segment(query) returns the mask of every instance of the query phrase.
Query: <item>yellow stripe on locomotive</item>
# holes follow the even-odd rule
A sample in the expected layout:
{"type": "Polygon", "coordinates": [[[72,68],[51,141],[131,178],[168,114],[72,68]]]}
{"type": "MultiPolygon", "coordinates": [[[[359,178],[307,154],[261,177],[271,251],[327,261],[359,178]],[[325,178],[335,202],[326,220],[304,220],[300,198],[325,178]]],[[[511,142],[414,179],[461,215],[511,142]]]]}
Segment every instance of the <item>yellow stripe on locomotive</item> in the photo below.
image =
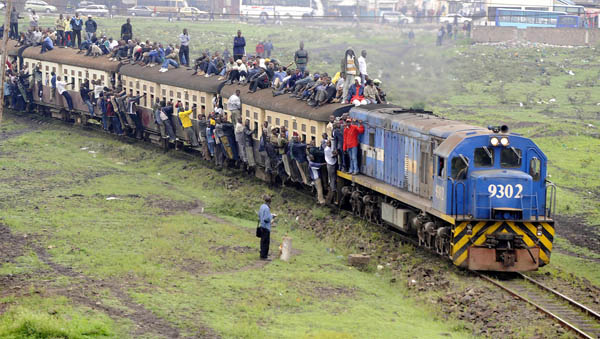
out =
{"type": "Polygon", "coordinates": [[[500,270],[517,271],[532,270],[549,263],[554,236],[554,227],[553,222],[544,222],[534,221],[530,222],[512,221],[465,221],[459,223],[454,229],[452,235],[451,251],[450,255],[455,265],[474,270],[500,270]],[[511,243],[521,244],[517,247],[510,247],[511,243]],[[502,247],[504,240],[509,247],[502,247]]]}

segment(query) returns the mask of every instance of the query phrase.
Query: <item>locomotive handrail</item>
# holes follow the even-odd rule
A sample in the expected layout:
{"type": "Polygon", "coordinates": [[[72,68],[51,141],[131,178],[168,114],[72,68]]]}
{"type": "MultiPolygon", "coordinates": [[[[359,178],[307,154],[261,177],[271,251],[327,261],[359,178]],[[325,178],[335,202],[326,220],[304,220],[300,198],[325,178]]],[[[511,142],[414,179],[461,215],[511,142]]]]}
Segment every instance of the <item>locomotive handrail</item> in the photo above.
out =
{"type": "Polygon", "coordinates": [[[465,182],[461,181],[455,181],[453,178],[449,177],[448,179],[452,184],[452,200],[453,198],[452,206],[452,210],[450,211],[454,212],[454,216],[458,216],[457,195],[457,186],[459,186],[459,183],[463,188],[463,193],[462,214],[463,219],[466,216],[465,209],[467,195],[465,182]]]}
{"type": "Polygon", "coordinates": [[[554,219],[554,212],[556,205],[556,189],[557,191],[556,185],[552,182],[546,179],[545,203],[544,208],[545,213],[546,217],[553,219],[554,219]],[[550,188],[550,205],[548,209],[548,206],[548,188],[550,188]]]}

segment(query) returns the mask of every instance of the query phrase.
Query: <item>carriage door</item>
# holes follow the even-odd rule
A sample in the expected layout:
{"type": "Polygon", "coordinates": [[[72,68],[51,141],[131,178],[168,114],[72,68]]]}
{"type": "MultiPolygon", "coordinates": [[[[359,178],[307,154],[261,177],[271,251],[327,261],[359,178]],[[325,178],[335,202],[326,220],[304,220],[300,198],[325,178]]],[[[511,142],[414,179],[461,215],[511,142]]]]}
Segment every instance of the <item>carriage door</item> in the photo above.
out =
{"type": "Polygon", "coordinates": [[[432,177],[432,167],[431,154],[432,146],[430,142],[422,141],[420,144],[420,154],[418,171],[420,185],[419,186],[419,195],[424,198],[429,199],[431,195],[432,177]]]}

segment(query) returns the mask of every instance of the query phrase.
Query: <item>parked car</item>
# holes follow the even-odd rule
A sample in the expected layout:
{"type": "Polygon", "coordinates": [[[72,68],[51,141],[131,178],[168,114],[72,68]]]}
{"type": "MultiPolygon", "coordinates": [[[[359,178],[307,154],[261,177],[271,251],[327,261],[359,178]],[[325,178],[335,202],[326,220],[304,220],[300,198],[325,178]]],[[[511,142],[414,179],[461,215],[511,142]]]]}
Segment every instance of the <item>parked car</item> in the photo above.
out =
{"type": "Polygon", "coordinates": [[[84,8],[90,6],[95,5],[97,4],[91,1],[81,1],[78,6],[81,8],[84,8]]]}
{"type": "Polygon", "coordinates": [[[41,13],[43,12],[47,13],[56,12],[57,10],[56,6],[50,5],[46,2],[41,0],[27,0],[24,5],[24,9],[29,12],[34,11],[37,13],[41,13]]]}
{"type": "Polygon", "coordinates": [[[146,6],[134,6],[134,7],[127,9],[127,11],[128,15],[133,16],[149,16],[154,17],[160,14],[160,13],[146,6]]]}
{"type": "Polygon", "coordinates": [[[184,7],[180,9],[179,13],[181,17],[188,18],[192,18],[192,20],[196,20],[200,18],[204,18],[208,17],[208,12],[199,10],[198,8],[194,7],[184,7]]]}
{"type": "Polygon", "coordinates": [[[399,24],[405,24],[414,23],[414,19],[411,17],[409,17],[400,12],[393,12],[389,11],[391,12],[383,12],[382,15],[382,23],[399,24]]]}
{"type": "Polygon", "coordinates": [[[90,5],[90,6],[83,8],[78,8],[75,13],[79,13],[82,16],[93,15],[91,16],[101,17],[108,16],[109,12],[106,6],[104,5],[90,5]]]}
{"type": "Polygon", "coordinates": [[[440,17],[440,22],[446,24],[451,23],[449,24],[454,24],[455,20],[459,24],[463,24],[472,20],[470,17],[467,17],[457,13],[455,14],[449,14],[445,16],[440,17]]]}

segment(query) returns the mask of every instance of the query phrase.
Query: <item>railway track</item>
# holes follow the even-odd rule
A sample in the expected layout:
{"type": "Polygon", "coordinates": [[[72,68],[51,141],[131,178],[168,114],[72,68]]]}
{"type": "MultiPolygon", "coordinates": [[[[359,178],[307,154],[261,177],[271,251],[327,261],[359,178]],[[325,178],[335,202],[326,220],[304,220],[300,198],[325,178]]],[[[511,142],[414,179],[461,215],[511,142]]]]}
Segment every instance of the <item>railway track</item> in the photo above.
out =
{"type": "Polygon", "coordinates": [[[544,313],[558,322],[564,327],[574,332],[583,338],[596,339],[600,338],[600,314],[586,306],[557,291],[552,289],[530,277],[521,273],[516,273],[506,276],[495,277],[488,274],[476,273],[483,279],[506,291],[516,297],[532,305],[544,313]]]}

